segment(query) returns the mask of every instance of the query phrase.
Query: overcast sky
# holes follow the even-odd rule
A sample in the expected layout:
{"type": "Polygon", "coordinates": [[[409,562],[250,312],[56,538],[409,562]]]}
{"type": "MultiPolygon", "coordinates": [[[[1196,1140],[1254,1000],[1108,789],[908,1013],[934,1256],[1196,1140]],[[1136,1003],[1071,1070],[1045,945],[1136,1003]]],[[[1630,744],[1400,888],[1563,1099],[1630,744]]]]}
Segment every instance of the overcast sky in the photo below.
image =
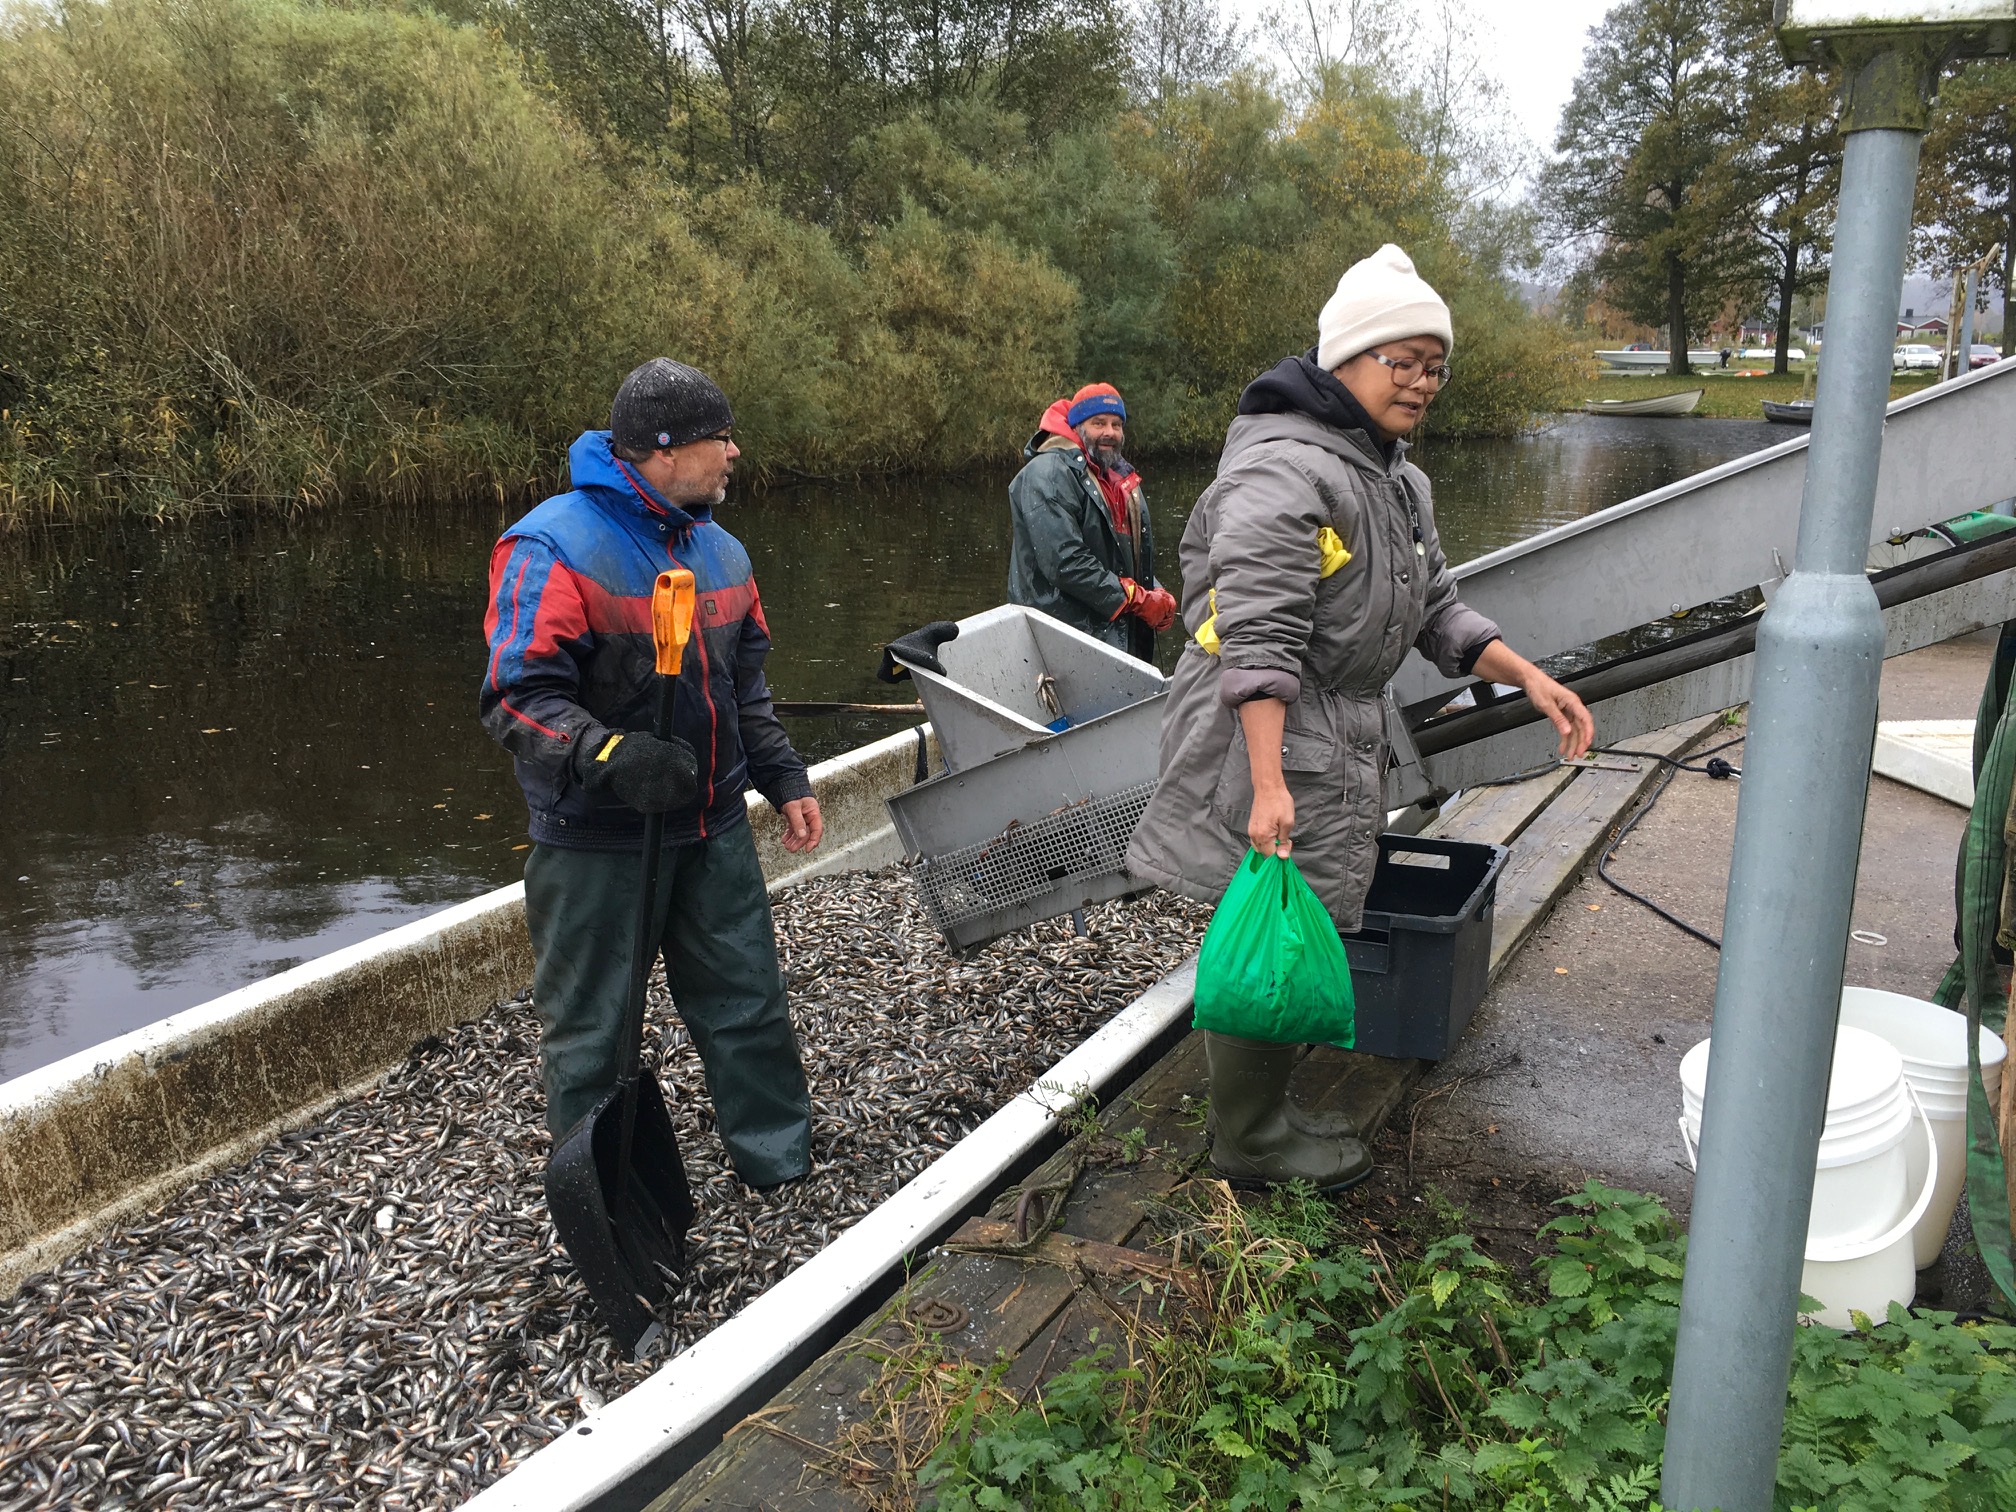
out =
{"type": "MultiPolygon", "coordinates": [[[[1469,0],[1469,8],[1493,37],[1492,56],[1514,113],[1538,149],[1551,150],[1559,115],[1569,96],[1588,32],[1618,0],[1469,0]]],[[[1255,33],[1255,40],[1263,51],[1266,45],[1257,32],[1258,17],[1281,0],[1226,0],[1226,13],[1237,16],[1255,33]]]]}

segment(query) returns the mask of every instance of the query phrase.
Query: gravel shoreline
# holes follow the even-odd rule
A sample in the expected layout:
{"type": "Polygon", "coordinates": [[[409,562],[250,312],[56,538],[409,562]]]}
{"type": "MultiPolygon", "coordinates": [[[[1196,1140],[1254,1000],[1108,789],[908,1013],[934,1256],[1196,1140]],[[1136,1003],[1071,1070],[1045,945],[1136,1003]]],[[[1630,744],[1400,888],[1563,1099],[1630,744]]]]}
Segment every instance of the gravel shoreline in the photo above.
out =
{"type": "MultiPolygon", "coordinates": [[[[421,1047],[366,1095],[89,1246],[0,1305],[0,1507],[438,1507],[464,1499],[663,1361],[632,1362],[610,1345],[549,1226],[541,1188],[547,1145],[536,1066],[537,1020],[521,1000],[421,1047]]],[[[1209,910],[1166,894],[1089,910],[1090,937],[1078,940],[1063,920],[1021,931],[962,963],[949,957],[899,868],[809,881],[772,900],[814,1099],[814,1175],[768,1196],[744,1188],[725,1168],[697,1058],[661,987],[655,991],[646,1042],[655,1044],[700,1213],[668,1350],[678,1350],[733,1314],[929,1164],[1195,948],[1209,910]]]]}

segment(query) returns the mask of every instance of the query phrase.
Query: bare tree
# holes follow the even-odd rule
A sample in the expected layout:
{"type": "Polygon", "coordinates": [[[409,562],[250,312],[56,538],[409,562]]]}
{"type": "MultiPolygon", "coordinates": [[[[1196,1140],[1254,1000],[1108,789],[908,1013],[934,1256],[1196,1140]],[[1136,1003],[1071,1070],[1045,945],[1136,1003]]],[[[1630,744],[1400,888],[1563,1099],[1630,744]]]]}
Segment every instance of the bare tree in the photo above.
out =
{"type": "Polygon", "coordinates": [[[1393,62],[1403,47],[1399,8],[1392,0],[1288,0],[1284,5],[1263,14],[1262,29],[1285,63],[1296,92],[1307,102],[1327,101],[1351,93],[1353,80],[1393,62]]]}
{"type": "Polygon", "coordinates": [[[1390,83],[1412,107],[1401,120],[1413,146],[1427,160],[1435,179],[1448,185],[1461,206],[1498,195],[1519,179],[1531,165],[1531,151],[1512,123],[1503,85],[1489,62],[1490,37],[1464,0],[1429,0],[1407,44],[1398,50],[1390,83]]]}
{"type": "Polygon", "coordinates": [[[1137,0],[1130,17],[1130,38],[1135,91],[1161,104],[1192,86],[1222,79],[1236,68],[1245,58],[1245,43],[1237,23],[1224,17],[1214,0],[1137,0]]]}

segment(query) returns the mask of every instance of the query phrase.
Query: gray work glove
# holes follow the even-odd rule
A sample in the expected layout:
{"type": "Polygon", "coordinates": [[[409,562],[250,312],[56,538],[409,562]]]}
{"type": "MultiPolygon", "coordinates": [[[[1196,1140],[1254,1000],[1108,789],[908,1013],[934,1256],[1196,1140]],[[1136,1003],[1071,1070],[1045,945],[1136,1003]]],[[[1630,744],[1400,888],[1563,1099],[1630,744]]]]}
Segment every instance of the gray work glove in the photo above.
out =
{"type": "Polygon", "coordinates": [[[942,676],[944,669],[937,655],[938,648],[946,642],[957,638],[960,632],[956,622],[936,621],[888,643],[884,648],[880,666],[875,675],[882,682],[892,684],[910,677],[909,668],[895,660],[899,656],[942,676]]]}

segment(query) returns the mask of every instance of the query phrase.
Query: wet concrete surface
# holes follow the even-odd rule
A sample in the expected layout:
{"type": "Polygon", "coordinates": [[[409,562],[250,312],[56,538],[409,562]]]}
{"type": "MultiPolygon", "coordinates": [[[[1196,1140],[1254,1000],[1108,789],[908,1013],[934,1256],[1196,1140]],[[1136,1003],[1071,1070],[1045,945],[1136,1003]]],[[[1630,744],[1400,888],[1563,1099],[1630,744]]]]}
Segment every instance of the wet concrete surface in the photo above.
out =
{"type": "MultiPolygon", "coordinates": [[[[1432,1182],[1473,1216],[1480,1231],[1509,1233],[1517,1250],[1551,1201],[1592,1179],[1659,1194],[1684,1222],[1692,1183],[1676,1125],[1680,1110],[1679,1061],[1710,1029],[1719,954],[1600,881],[1592,866],[1498,981],[1456,1051],[1427,1078],[1414,1106],[1399,1114],[1380,1152],[1400,1192],[1432,1182]]],[[[1871,781],[1853,923],[1867,938],[1850,944],[1846,980],[1928,998],[1953,956],[1953,867],[1966,814],[1958,807],[1879,777],[1871,781]]],[[[1720,934],[1740,781],[1682,772],[1614,854],[1611,874],[1708,934],[1720,934]]],[[[1885,718],[1971,718],[1993,650],[1992,635],[1937,646],[1885,666],[1885,718]]],[[[1744,747],[1739,743],[1720,753],[1740,768],[1744,747]]],[[[1736,726],[1703,747],[1742,735],[1736,726]]]]}
{"type": "Polygon", "coordinates": [[[1999,632],[1992,628],[1936,645],[1904,657],[1895,658],[1885,664],[1879,699],[1879,717],[1884,720],[1973,719],[1999,632]]]}

